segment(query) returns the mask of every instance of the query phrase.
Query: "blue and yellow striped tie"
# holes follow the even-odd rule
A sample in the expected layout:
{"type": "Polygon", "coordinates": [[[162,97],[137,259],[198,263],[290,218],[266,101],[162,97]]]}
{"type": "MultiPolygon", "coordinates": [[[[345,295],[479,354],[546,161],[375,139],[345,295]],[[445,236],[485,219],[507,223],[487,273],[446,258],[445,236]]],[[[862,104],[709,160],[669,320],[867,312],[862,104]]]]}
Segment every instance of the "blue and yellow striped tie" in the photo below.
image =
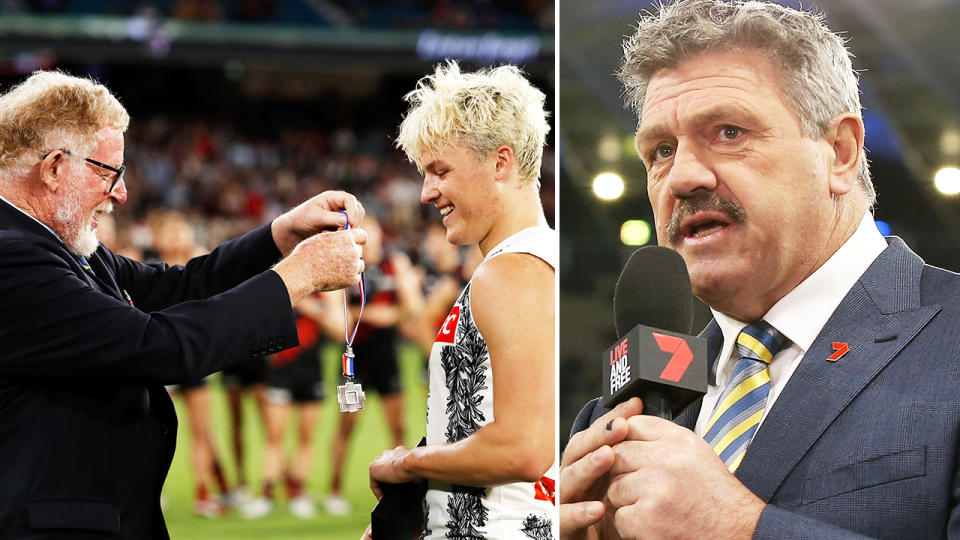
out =
{"type": "Polygon", "coordinates": [[[763,415],[770,388],[769,364],[787,341],[783,335],[764,321],[759,321],[747,326],[737,337],[737,346],[740,359],[736,362],[729,380],[718,401],[712,416],[706,427],[704,438],[714,449],[732,473],[740,464],[747,448],[756,432],[763,415]]]}
{"type": "Polygon", "coordinates": [[[71,255],[76,261],[84,270],[92,275],[95,275],[89,263],[85,257],[70,252],[71,255]]]}

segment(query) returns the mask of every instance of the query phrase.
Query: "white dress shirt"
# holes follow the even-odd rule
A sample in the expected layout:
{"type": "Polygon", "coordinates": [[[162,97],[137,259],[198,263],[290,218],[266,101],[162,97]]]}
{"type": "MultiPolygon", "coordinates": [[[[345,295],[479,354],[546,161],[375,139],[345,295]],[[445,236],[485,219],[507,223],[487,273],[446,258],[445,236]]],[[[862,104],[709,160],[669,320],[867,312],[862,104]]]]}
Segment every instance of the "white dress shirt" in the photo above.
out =
{"type": "MultiPolygon", "coordinates": [[[[788,338],[791,343],[775,356],[769,366],[771,385],[761,424],[807,351],[839,304],[871,264],[888,245],[878,230],[870,212],[866,212],[854,234],[819,268],[773,306],[762,318],[788,338]]],[[[717,384],[708,387],[695,428],[696,433],[702,436],[738,358],[735,342],[738,335],[748,323],[711,310],[723,334],[723,344],[717,364],[717,384]]]]}

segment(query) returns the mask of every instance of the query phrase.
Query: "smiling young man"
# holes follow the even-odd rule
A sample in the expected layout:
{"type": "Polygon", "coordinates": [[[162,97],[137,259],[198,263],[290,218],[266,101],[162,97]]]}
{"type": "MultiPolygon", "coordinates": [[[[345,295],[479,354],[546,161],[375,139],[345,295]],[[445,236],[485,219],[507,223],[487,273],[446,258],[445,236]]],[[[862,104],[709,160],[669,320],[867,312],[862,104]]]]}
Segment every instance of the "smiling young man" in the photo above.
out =
{"type": "Polygon", "coordinates": [[[554,294],[557,236],[546,224],[538,192],[542,150],[548,129],[543,93],[531,86],[516,67],[505,66],[464,74],[453,61],[423,79],[407,97],[411,107],[400,128],[398,144],[424,174],[421,202],[435,206],[443,218],[448,241],[455,244],[478,244],[484,259],[452,308],[431,350],[426,447],[388,450],[370,465],[371,485],[379,497],[378,482],[427,481],[425,538],[554,539],[555,533],[553,494],[555,474],[555,423],[554,294]]]}
{"type": "Polygon", "coordinates": [[[181,266],[144,264],[116,255],[97,241],[97,216],[126,201],[123,133],[130,119],[126,111],[105,86],[57,72],[39,72],[0,96],[0,296],[4,310],[0,310],[0,464],[0,538],[78,538],[168,539],[159,496],[174,451],[177,422],[174,406],[162,385],[198,379],[244,357],[266,355],[298,344],[291,305],[311,291],[342,288],[357,282],[363,267],[359,252],[366,235],[362,230],[332,232],[345,224],[344,209],[358,223],[364,214],[357,200],[343,192],[324,192],[265,225],[181,266]]]}
{"type": "Polygon", "coordinates": [[[814,15],[763,1],[681,0],[641,19],[636,33],[625,42],[621,78],[640,121],[635,142],[648,172],[648,192],[655,216],[659,243],[677,250],[686,262],[695,294],[710,306],[715,317],[702,334],[710,342],[715,376],[704,397],[672,422],[640,414],[643,404],[635,398],[608,412],[595,401],[582,411],[562,460],[560,517],[562,538],[960,538],[960,511],[956,500],[960,433],[959,369],[960,279],[954,274],[928,266],[898,239],[881,237],[870,213],[875,197],[868,173],[856,76],[843,42],[814,15]]]}

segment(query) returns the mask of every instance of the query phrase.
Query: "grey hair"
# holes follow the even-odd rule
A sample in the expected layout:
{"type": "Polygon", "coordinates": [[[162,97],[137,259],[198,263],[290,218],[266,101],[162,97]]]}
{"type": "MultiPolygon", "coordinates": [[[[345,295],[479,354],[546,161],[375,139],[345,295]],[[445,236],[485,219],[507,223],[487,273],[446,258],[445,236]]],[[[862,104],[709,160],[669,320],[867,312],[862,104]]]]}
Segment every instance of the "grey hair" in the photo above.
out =
{"type": "Polygon", "coordinates": [[[438,65],[434,73],[421,79],[414,90],[404,96],[410,107],[400,126],[396,144],[422,171],[421,153],[428,150],[439,151],[447,145],[462,145],[471,150],[479,160],[486,158],[500,145],[508,145],[515,153],[520,179],[539,182],[543,150],[550,127],[546,120],[547,114],[544,108],[545,94],[530,84],[517,67],[510,65],[482,69],[471,73],[463,73],[455,61],[450,60],[444,65],[438,65]]]}
{"type": "MultiPolygon", "coordinates": [[[[798,116],[803,135],[817,140],[824,135],[836,115],[849,112],[862,118],[857,75],[852,66],[851,55],[842,38],[828,29],[821,14],[796,10],[771,3],[752,0],[681,0],[669,5],[662,5],[656,14],[641,15],[636,32],[623,42],[624,56],[618,75],[624,86],[626,103],[640,118],[649,81],[659,70],[677,67],[685,61],[709,51],[754,50],[768,55],[780,71],[782,96],[798,116]]],[[[858,162],[858,178],[869,207],[875,203],[876,195],[870,176],[865,151],[861,151],[858,162]]]]}

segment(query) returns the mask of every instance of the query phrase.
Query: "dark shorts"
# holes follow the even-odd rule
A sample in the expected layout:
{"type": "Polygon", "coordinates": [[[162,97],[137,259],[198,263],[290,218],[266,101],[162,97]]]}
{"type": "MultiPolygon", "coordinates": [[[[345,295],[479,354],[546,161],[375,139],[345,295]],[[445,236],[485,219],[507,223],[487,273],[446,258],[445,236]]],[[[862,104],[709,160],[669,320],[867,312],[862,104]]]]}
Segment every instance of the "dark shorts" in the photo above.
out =
{"type": "Polygon", "coordinates": [[[374,390],[381,395],[388,395],[400,393],[401,389],[397,347],[397,332],[391,329],[375,331],[370,338],[362,342],[355,340],[353,348],[355,356],[354,366],[356,377],[364,387],[364,391],[374,390]]]}
{"type": "Polygon", "coordinates": [[[264,383],[267,378],[267,360],[261,356],[254,358],[249,358],[222,371],[222,383],[225,388],[243,388],[258,384],[264,383]]]}
{"type": "Polygon", "coordinates": [[[279,365],[272,363],[268,365],[266,381],[266,400],[271,403],[312,403],[322,401],[325,396],[319,357],[319,345],[305,350],[293,360],[279,365]]]}

